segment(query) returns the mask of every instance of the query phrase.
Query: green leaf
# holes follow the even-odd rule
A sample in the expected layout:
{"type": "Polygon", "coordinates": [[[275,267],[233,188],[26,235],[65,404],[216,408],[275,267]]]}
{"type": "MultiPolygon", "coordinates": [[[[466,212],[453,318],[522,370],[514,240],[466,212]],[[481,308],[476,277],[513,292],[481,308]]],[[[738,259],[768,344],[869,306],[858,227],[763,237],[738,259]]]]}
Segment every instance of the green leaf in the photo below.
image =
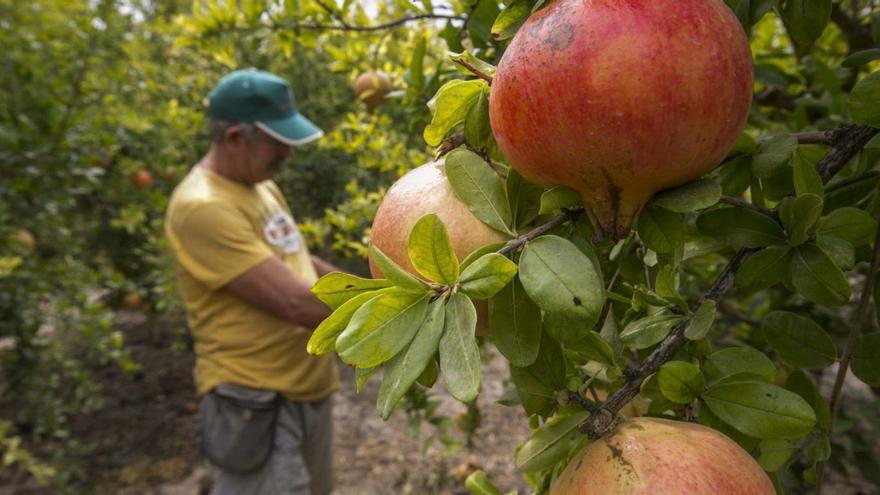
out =
{"type": "Polygon", "coordinates": [[[860,340],[854,351],[852,361],[852,368],[854,375],[865,383],[874,387],[880,387],[880,332],[876,332],[863,335],[860,340]]]}
{"type": "Polygon", "coordinates": [[[438,377],[438,369],[437,364],[435,359],[430,359],[422,373],[421,373],[417,379],[417,382],[421,385],[427,388],[431,388],[435,384],[438,377]]]}
{"type": "Polygon", "coordinates": [[[791,458],[799,449],[804,439],[767,439],[760,442],[759,446],[760,452],[758,462],[765,471],[770,472],[775,472],[783,468],[791,458]]]}
{"type": "MultiPolygon", "coordinates": [[[[604,292],[603,281],[591,260],[571,242],[558,236],[546,235],[537,238],[527,244],[520,259],[520,279],[527,294],[541,309],[550,314],[558,315],[576,323],[589,331],[597,321],[604,302],[604,292]]],[[[583,332],[573,332],[566,341],[575,340],[583,332]]]]}
{"type": "MultiPolygon", "coordinates": [[[[465,62],[486,75],[493,76],[496,71],[496,67],[489,63],[483,60],[478,58],[468,51],[461,51],[457,53],[452,51],[449,51],[448,55],[452,61],[459,60],[465,62]]],[[[455,63],[454,68],[460,73],[469,76],[477,74],[461,64],[455,63]]]]}
{"type": "Polygon", "coordinates": [[[706,337],[715,319],[716,311],[716,303],[712,300],[704,300],[698,309],[689,321],[684,334],[687,339],[692,340],[698,340],[706,337]]]}
{"type": "Polygon", "coordinates": [[[821,216],[823,203],[821,197],[811,193],[807,193],[793,198],[786,198],[783,202],[780,209],[780,217],[789,235],[789,243],[793,246],[801,245],[809,239],[809,231],[821,216]]]}
{"type": "Polygon", "coordinates": [[[637,229],[640,238],[648,248],[658,253],[668,253],[682,247],[684,243],[685,224],[681,214],[673,212],[663,208],[649,204],[642,211],[638,216],[637,229]]]}
{"type": "Polygon", "coordinates": [[[487,82],[479,79],[466,81],[457,79],[448,82],[441,87],[428,105],[432,109],[433,118],[430,124],[425,128],[423,137],[429,146],[438,146],[449,131],[464,121],[472,106],[476,104],[487,82]]]}
{"type": "Polygon", "coordinates": [[[420,376],[434,356],[437,351],[440,339],[443,333],[446,308],[444,299],[430,303],[427,317],[406,349],[397,354],[386,364],[383,379],[378,392],[377,409],[381,417],[386,420],[390,416],[398,402],[420,376]]]}
{"type": "Polygon", "coordinates": [[[582,196],[576,191],[562,186],[558,186],[544,192],[541,196],[539,214],[543,215],[550,214],[557,210],[564,208],[578,207],[582,205],[582,196]]]}
{"type": "Polygon", "coordinates": [[[427,47],[427,37],[421,34],[417,39],[413,54],[409,64],[409,81],[416,94],[421,94],[424,87],[425,78],[423,65],[427,47]]]}
{"type": "Polygon", "coordinates": [[[498,253],[490,253],[473,262],[461,275],[460,288],[465,294],[474,299],[487,299],[493,296],[506,286],[517,273],[517,265],[506,257],[498,253]]]}
{"type": "Polygon", "coordinates": [[[577,426],[589,416],[588,411],[579,411],[567,416],[555,418],[533,433],[529,439],[517,448],[515,459],[516,467],[525,472],[539,472],[550,468],[566,458],[571,451],[585,437],[577,430],[577,426]]]}
{"type": "Polygon", "coordinates": [[[477,101],[471,108],[466,117],[464,125],[464,130],[465,142],[473,149],[480,150],[488,148],[492,135],[489,119],[488,90],[488,85],[480,93],[477,101]]]}
{"type": "Polygon", "coordinates": [[[827,431],[830,427],[831,423],[831,413],[829,404],[823,397],[813,380],[804,372],[800,370],[794,370],[788,376],[785,384],[785,388],[797,394],[810,404],[816,414],[818,426],[822,429],[827,431]]]}
{"type": "Polygon", "coordinates": [[[474,334],[476,326],[476,311],[472,302],[463,294],[457,293],[452,295],[446,307],[444,330],[439,347],[441,374],[451,395],[461,402],[469,402],[476,398],[479,391],[481,379],[480,356],[474,334]]]}
{"type": "Polygon", "coordinates": [[[378,369],[378,367],[374,367],[370,368],[355,368],[356,387],[358,392],[361,392],[364,384],[373,376],[378,369]]]}
{"type": "Polygon", "coordinates": [[[489,308],[491,332],[495,345],[501,354],[513,365],[519,367],[526,367],[533,364],[538,355],[541,338],[541,313],[539,308],[526,294],[518,278],[514,278],[512,282],[506,286],[494,297],[489,302],[489,308]]]}
{"type": "Polygon", "coordinates": [[[418,294],[396,290],[381,295],[369,301],[354,313],[347,327],[338,337],[336,343],[336,350],[343,362],[363,368],[374,367],[390,359],[409,343],[426,317],[427,305],[427,294],[418,294]]]}
{"type": "Polygon", "coordinates": [[[792,165],[793,167],[793,177],[796,195],[801,196],[807,194],[815,194],[821,199],[824,195],[824,186],[822,181],[816,170],[814,163],[810,160],[799,150],[794,153],[792,165]]]}
{"type": "Polygon", "coordinates": [[[595,361],[605,366],[612,367],[616,366],[614,351],[609,343],[604,340],[598,333],[591,331],[586,333],[581,340],[566,345],[566,349],[574,352],[588,360],[595,361]]]}
{"type": "Polygon", "coordinates": [[[764,179],[772,177],[783,170],[783,168],[791,159],[793,154],[797,149],[798,143],[796,138],[790,135],[778,135],[763,141],[759,144],[757,153],[752,160],[752,171],[755,176],[764,179]]]}
{"type": "Polygon", "coordinates": [[[665,299],[670,301],[684,310],[687,310],[688,306],[677,289],[677,274],[672,265],[664,265],[657,273],[654,285],[654,290],[656,294],[665,299]]]}
{"type": "Polygon", "coordinates": [[[710,387],[701,397],[713,413],[721,419],[745,434],[759,439],[782,438],[798,439],[805,436],[811,432],[816,423],[815,413],[810,405],[802,398],[796,394],[774,385],[762,382],[739,382],[720,384],[710,387]]]}
{"type": "Polygon", "coordinates": [[[872,48],[855,52],[846,57],[841,65],[847,68],[855,69],[865,65],[872,61],[880,59],[880,48],[872,48]]]}
{"type": "Polygon", "coordinates": [[[708,211],[699,216],[697,220],[697,225],[701,233],[719,238],[731,246],[753,248],[785,243],[786,239],[783,230],[772,218],[759,212],[744,208],[721,208],[708,211]]]}
{"type": "Polygon", "coordinates": [[[541,198],[544,192],[543,188],[525,179],[515,169],[509,169],[506,181],[506,188],[512,214],[515,230],[525,227],[530,223],[538,216],[541,198]]]}
{"type": "Polygon", "coordinates": [[[407,272],[384,254],[377,246],[371,244],[370,251],[370,256],[385,277],[403,290],[423,293],[428,290],[428,286],[423,282],[407,272]]]}
{"type": "Polygon", "coordinates": [[[516,235],[509,227],[512,223],[512,216],[502,181],[487,162],[478,155],[468,150],[460,148],[448,153],[445,163],[446,174],[456,195],[476,217],[494,229],[512,235],[516,235]]]}
{"type": "Polygon", "coordinates": [[[494,21],[500,13],[500,9],[496,0],[477,0],[476,5],[471,11],[466,26],[470,40],[478,47],[483,47],[490,43],[492,39],[490,32],[494,21]]]}
{"type": "Polygon", "coordinates": [[[437,215],[432,212],[421,217],[413,227],[409,237],[408,252],[410,260],[414,268],[422,275],[430,280],[449,286],[455,285],[459,277],[459,265],[446,229],[443,223],[437,215]]]}
{"type": "Polygon", "coordinates": [[[531,8],[530,3],[526,0],[514,0],[505,7],[495,20],[491,30],[492,37],[497,40],[504,40],[512,37],[528,17],[531,12],[531,8]]]}
{"type": "Polygon", "coordinates": [[[829,235],[819,234],[817,236],[816,243],[834,262],[842,270],[848,270],[854,267],[855,261],[855,250],[851,243],[842,239],[829,235]]]}
{"type": "Polygon", "coordinates": [[[691,363],[682,361],[671,361],[664,364],[660,369],[658,373],[658,378],[660,389],[665,398],[677,404],[687,404],[691,402],[702,393],[705,383],[705,379],[699,368],[695,365],[691,363]]]}
{"type": "Polygon", "coordinates": [[[762,329],[768,342],[786,363],[796,368],[821,369],[833,363],[837,359],[836,351],[831,337],[817,324],[811,319],[790,312],[780,311],[774,311],[764,316],[762,329]]]}
{"type": "Polygon", "coordinates": [[[495,252],[502,248],[505,245],[502,243],[493,243],[476,249],[467,256],[460,264],[461,271],[466,270],[471,264],[484,256],[484,255],[495,252]]]}
{"type": "Polygon", "coordinates": [[[685,319],[683,316],[673,314],[662,313],[650,316],[629,323],[620,334],[620,339],[622,343],[635,350],[644,349],[652,346],[662,341],[676,324],[685,319]]]}
{"type": "Polygon", "coordinates": [[[542,332],[539,353],[533,364],[525,368],[510,365],[511,378],[516,388],[521,404],[528,415],[538,414],[547,417],[554,409],[556,405],[556,390],[562,389],[565,385],[566,367],[564,356],[559,344],[549,336],[546,332],[542,332]]]}
{"type": "Polygon", "coordinates": [[[786,29],[791,37],[798,43],[802,45],[810,45],[820,38],[830,18],[832,7],[832,0],[786,0],[781,13],[786,29]]]}
{"type": "Polygon", "coordinates": [[[873,127],[880,127],[880,71],[875,71],[858,82],[850,93],[848,101],[848,109],[853,121],[857,124],[867,125],[873,127]]]}
{"type": "Polygon", "coordinates": [[[829,256],[816,245],[811,242],[798,247],[793,250],[791,265],[792,282],[797,292],[809,300],[819,304],[832,305],[844,305],[851,297],[851,288],[844,274],[829,256]]]}
{"type": "Polygon", "coordinates": [[[709,427],[718,431],[730,438],[748,452],[752,452],[758,444],[759,440],[748,436],[723,421],[719,418],[702,402],[698,402],[697,410],[699,423],[705,426],[709,427]]]}
{"type": "Polygon", "coordinates": [[[865,211],[857,208],[849,207],[844,207],[833,211],[828,215],[821,219],[817,228],[817,233],[825,235],[830,235],[848,241],[855,247],[871,243],[875,234],[876,222],[874,218],[865,211]]]}
{"type": "Polygon", "coordinates": [[[369,301],[394,289],[385,288],[360,294],[350,299],[339,307],[318,326],[312,334],[307,345],[307,351],[314,355],[322,355],[336,350],[336,340],[348,325],[354,313],[369,301]]]}
{"type": "Polygon", "coordinates": [[[473,495],[502,495],[495,485],[489,480],[484,471],[478,470],[468,476],[465,481],[465,488],[473,495]]]}
{"type": "Polygon", "coordinates": [[[685,184],[673,189],[662,191],[654,196],[650,203],[655,205],[674,212],[685,213],[699,210],[707,208],[717,204],[721,197],[722,193],[721,187],[716,181],[709,179],[702,179],[685,184]]]}
{"type": "Polygon", "coordinates": [[[854,205],[861,201],[880,186],[880,172],[871,170],[855,178],[839,182],[828,188],[825,197],[825,205],[824,212],[828,213],[844,206],[854,205]]]}
{"type": "Polygon", "coordinates": [[[750,255],[736,274],[736,286],[748,291],[762,290],[782,281],[787,277],[791,260],[791,248],[787,246],[772,246],[750,255]]]}
{"type": "Polygon", "coordinates": [[[390,286],[392,283],[385,279],[367,279],[346,273],[334,272],[326,275],[320,278],[310,290],[320,300],[332,308],[337,309],[345,303],[356,296],[390,286]]]}
{"type": "Polygon", "coordinates": [[[703,367],[703,371],[710,383],[726,377],[744,373],[748,373],[760,377],[769,383],[775,379],[776,369],[772,361],[765,355],[756,349],[749,347],[732,347],[715,352],[706,357],[706,361],[703,367]]]}

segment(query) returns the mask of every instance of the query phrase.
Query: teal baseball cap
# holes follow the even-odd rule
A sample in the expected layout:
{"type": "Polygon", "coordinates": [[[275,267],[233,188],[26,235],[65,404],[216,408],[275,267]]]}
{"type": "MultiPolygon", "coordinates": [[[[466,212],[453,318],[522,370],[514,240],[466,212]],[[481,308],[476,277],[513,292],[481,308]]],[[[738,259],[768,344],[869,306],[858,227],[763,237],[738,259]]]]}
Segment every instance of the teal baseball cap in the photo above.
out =
{"type": "Polygon", "coordinates": [[[311,142],[323,136],[323,131],[297,111],[294,95],[287,81],[271,73],[254,69],[235,71],[223,77],[209,95],[209,112],[212,118],[234,122],[251,123],[275,139],[288,145],[297,146],[311,142]]]}

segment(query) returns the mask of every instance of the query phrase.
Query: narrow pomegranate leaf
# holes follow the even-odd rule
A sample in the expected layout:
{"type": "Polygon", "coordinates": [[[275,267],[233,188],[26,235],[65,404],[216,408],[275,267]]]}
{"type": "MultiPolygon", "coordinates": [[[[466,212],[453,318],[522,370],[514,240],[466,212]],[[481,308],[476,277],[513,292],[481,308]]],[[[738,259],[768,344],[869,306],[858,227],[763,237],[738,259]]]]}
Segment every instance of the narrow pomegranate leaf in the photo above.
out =
{"type": "Polygon", "coordinates": [[[495,295],[510,282],[517,272],[517,265],[503,255],[496,253],[489,253],[474,262],[461,274],[460,287],[465,294],[474,299],[487,299],[495,295]]]}
{"type": "Polygon", "coordinates": [[[457,283],[459,276],[459,263],[456,257],[447,231],[443,223],[436,214],[430,213],[421,217],[413,227],[409,237],[408,246],[408,255],[413,266],[422,276],[446,286],[451,286],[457,283]]]}
{"type": "Polygon", "coordinates": [[[792,283],[799,294],[810,300],[819,304],[830,305],[843,305],[850,299],[852,292],[850,285],[842,271],[826,253],[814,243],[807,243],[793,250],[791,265],[791,271],[792,283]]]}
{"type": "Polygon", "coordinates": [[[711,387],[702,395],[702,399],[713,413],[721,419],[745,434],[759,439],[782,438],[796,439],[804,437],[812,431],[816,423],[816,416],[811,406],[802,398],[794,393],[772,384],[761,382],[721,383],[711,387]]]}
{"type": "Polygon", "coordinates": [[[811,319],[787,311],[774,311],[765,315],[762,324],[762,331],[769,344],[784,361],[795,368],[818,369],[827,367],[837,359],[837,352],[830,336],[825,330],[811,319]]]}
{"type": "Polygon", "coordinates": [[[346,328],[355,312],[368,302],[382,294],[392,290],[391,287],[359,294],[347,301],[339,307],[316,328],[308,341],[307,350],[310,354],[322,355],[336,350],[335,343],[338,337],[346,328]]]}
{"type": "Polygon", "coordinates": [[[491,332],[495,345],[501,354],[514,366],[523,367],[531,365],[536,359],[540,349],[541,331],[541,313],[539,308],[526,294],[518,278],[514,278],[512,282],[507,285],[489,301],[489,308],[491,332]]]}
{"type": "Polygon", "coordinates": [[[427,317],[417,331],[416,335],[407,347],[386,363],[383,379],[378,391],[377,408],[381,417],[386,420],[391,414],[399,401],[423,372],[436,353],[444,328],[445,310],[445,299],[440,299],[430,304],[427,317]]]}
{"type": "Polygon", "coordinates": [[[567,457],[573,448],[587,439],[577,430],[577,426],[589,416],[588,411],[578,411],[570,415],[553,419],[536,431],[517,449],[515,460],[516,467],[525,472],[537,472],[550,468],[567,457]]]}
{"type": "Polygon", "coordinates": [[[848,107],[850,115],[855,123],[875,127],[880,127],[880,71],[875,71],[858,82],[850,94],[848,100],[848,107]]]}
{"type": "Polygon", "coordinates": [[[702,393],[705,382],[705,378],[698,367],[692,363],[681,361],[671,361],[664,364],[660,369],[658,373],[658,381],[661,392],[666,399],[678,404],[687,404],[691,402],[702,393]]]}
{"type": "Polygon", "coordinates": [[[471,108],[477,101],[486,82],[481,80],[463,80],[457,79],[448,82],[441,87],[428,105],[433,113],[432,121],[424,130],[423,136],[428,146],[438,146],[449,131],[464,121],[471,108]]]}
{"type": "Polygon", "coordinates": [[[864,334],[854,352],[852,361],[853,373],[861,380],[867,384],[876,387],[880,387],[880,333],[876,333],[864,334]]]}
{"type": "Polygon", "coordinates": [[[592,261],[570,241],[557,236],[545,235],[533,240],[526,246],[520,259],[520,279],[527,294],[544,312],[563,318],[572,324],[570,338],[562,336],[563,340],[576,341],[576,337],[592,329],[598,319],[604,300],[604,289],[603,282],[592,261]]]}
{"type": "Polygon", "coordinates": [[[374,367],[390,359],[409,343],[426,316],[428,294],[406,292],[398,289],[382,295],[368,302],[355,312],[346,328],[336,340],[336,350],[343,362],[360,367],[374,367]]]}
{"type": "Polygon", "coordinates": [[[440,365],[441,374],[451,395],[461,402],[469,402],[475,399],[479,391],[481,380],[481,370],[480,355],[474,334],[476,326],[476,310],[470,299],[462,293],[456,293],[451,296],[446,306],[444,329],[439,345],[440,365]]]}
{"type": "Polygon", "coordinates": [[[479,220],[498,231],[507,233],[512,236],[516,234],[511,230],[512,216],[503,183],[488,163],[483,160],[480,156],[468,150],[459,148],[453,151],[447,155],[445,165],[446,174],[455,194],[479,220]]]}
{"type": "Polygon", "coordinates": [[[751,255],[736,274],[736,286],[742,289],[750,291],[762,290],[782,281],[787,277],[791,258],[791,248],[787,246],[771,246],[751,255]]]}
{"type": "Polygon", "coordinates": [[[385,279],[365,279],[351,274],[339,272],[332,272],[320,278],[310,290],[320,300],[335,310],[349,300],[363,293],[390,286],[391,282],[385,279]]]}

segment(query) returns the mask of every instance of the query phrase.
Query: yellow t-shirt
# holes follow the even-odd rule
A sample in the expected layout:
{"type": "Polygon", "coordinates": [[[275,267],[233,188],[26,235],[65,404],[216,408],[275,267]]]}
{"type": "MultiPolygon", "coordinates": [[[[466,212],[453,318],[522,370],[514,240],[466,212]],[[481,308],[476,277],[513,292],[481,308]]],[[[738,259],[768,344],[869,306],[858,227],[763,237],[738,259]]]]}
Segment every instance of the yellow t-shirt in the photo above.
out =
{"type": "Polygon", "coordinates": [[[245,302],[223,288],[228,282],[272,256],[278,256],[297,277],[311,286],[318,278],[308,250],[280,191],[272,181],[265,181],[253,186],[242,185],[196,165],[175,189],[167,211],[165,229],[175,261],[178,287],[186,309],[189,325],[195,341],[196,363],[194,374],[199,397],[224,382],[255,388],[274,390],[295,401],[316,401],[327,397],[339,388],[338,374],[332,354],[318,357],[307,354],[306,346],[311,330],[277,318],[265,311],[245,302]]]}

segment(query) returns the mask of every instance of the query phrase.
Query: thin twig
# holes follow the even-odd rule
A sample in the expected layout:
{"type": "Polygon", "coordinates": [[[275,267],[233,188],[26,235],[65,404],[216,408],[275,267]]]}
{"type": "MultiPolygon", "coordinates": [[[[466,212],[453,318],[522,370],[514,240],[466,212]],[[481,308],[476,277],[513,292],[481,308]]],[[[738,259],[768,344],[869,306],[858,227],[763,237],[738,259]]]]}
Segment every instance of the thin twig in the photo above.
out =
{"type": "Polygon", "coordinates": [[[726,196],[722,196],[719,202],[726,204],[732,205],[737,207],[749,209],[766,215],[778,221],[779,219],[779,215],[778,211],[769,209],[756,205],[741,198],[726,196]]]}
{"type": "Polygon", "coordinates": [[[298,23],[274,23],[262,26],[250,27],[235,27],[231,30],[240,31],[250,31],[264,27],[268,27],[274,30],[288,29],[293,30],[299,29],[321,31],[348,31],[365,32],[376,31],[394,28],[411,22],[430,19],[438,19],[466,21],[466,17],[442,14],[424,14],[420,15],[406,16],[386,23],[371,26],[366,26],[326,24],[298,23]]]}
{"type": "Polygon", "coordinates": [[[485,80],[491,86],[493,80],[492,76],[490,76],[466,61],[461,58],[457,58],[452,60],[474,74],[481,79],[485,80]]]}
{"type": "Polygon", "coordinates": [[[342,13],[333,8],[326,4],[321,0],[313,0],[326,11],[344,27],[351,27],[351,25],[347,23],[342,15],[342,13]]]}
{"type": "Polygon", "coordinates": [[[521,248],[531,240],[547,232],[568,222],[576,220],[583,212],[583,208],[579,207],[565,210],[564,213],[539,226],[525,234],[520,235],[505,244],[502,248],[497,251],[501,254],[507,254],[521,248]]]}
{"type": "MultiPolygon", "coordinates": [[[[840,362],[829,403],[831,414],[827,436],[831,438],[833,431],[834,422],[837,412],[844,382],[852,359],[853,353],[861,335],[861,330],[867,317],[869,304],[871,300],[876,282],[878,268],[880,268],[880,228],[876,228],[873,255],[864,288],[862,292],[857,310],[854,314],[849,333],[840,362]]],[[[817,495],[821,495],[825,462],[819,462],[817,466],[817,495]]]]}

